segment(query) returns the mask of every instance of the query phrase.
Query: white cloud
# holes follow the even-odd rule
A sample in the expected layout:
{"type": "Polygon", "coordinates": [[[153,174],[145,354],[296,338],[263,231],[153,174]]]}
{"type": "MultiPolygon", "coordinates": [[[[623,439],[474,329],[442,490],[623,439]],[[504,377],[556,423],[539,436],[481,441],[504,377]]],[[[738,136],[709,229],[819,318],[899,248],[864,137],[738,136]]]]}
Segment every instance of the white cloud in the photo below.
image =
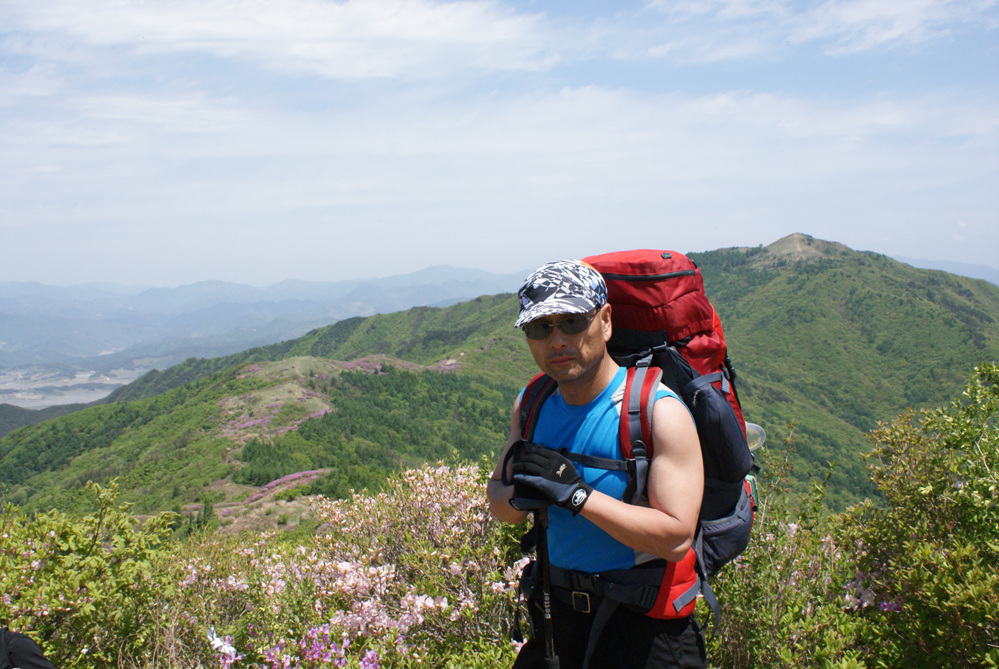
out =
{"type": "Polygon", "coordinates": [[[906,0],[902,3],[895,0],[828,0],[798,16],[791,38],[792,43],[813,40],[832,40],[830,51],[834,53],[848,53],[868,50],[896,43],[917,43],[947,34],[957,22],[982,22],[992,27],[996,25],[995,0],[972,2],[965,0],[906,0]]]}
{"type": "Polygon", "coordinates": [[[999,25],[995,0],[822,0],[818,2],[804,2],[792,0],[707,0],[696,2],[673,2],[666,0],[654,0],[647,7],[665,17],[650,33],[667,39],[649,48],[647,54],[654,57],[668,56],[683,62],[712,62],[742,60],[748,57],[779,56],[783,45],[819,44],[830,56],[861,52],[901,44],[915,44],[948,35],[959,25],[979,25],[991,30],[999,25]]]}
{"type": "Polygon", "coordinates": [[[227,59],[252,61],[265,68],[342,79],[401,76],[419,78],[470,67],[494,70],[542,68],[552,58],[538,35],[538,16],[514,14],[495,2],[433,2],[429,0],[348,0],[341,2],[310,0],[271,2],[264,0],[149,0],[55,1],[13,0],[0,13],[0,18],[17,30],[68,36],[93,47],[122,47],[135,54],[201,53],[227,59]]]}
{"type": "Polygon", "coordinates": [[[492,72],[540,71],[558,64],[570,64],[602,57],[631,60],[662,59],[675,63],[709,63],[781,57],[785,45],[817,45],[831,54],[852,53],[891,45],[916,43],[944,35],[962,23],[996,27],[995,0],[824,0],[818,3],[789,0],[706,0],[702,2],[649,2],[643,11],[621,11],[597,21],[565,20],[552,11],[544,14],[516,12],[497,0],[445,2],[430,0],[287,0],[275,3],[264,0],[49,0],[8,0],[0,9],[0,23],[9,27],[7,48],[74,64],[109,57],[87,49],[123,49],[126,54],[151,57],[187,53],[250,64],[270,71],[351,81],[379,78],[426,80],[477,70],[492,72]]]}
{"type": "Polygon", "coordinates": [[[798,191],[827,191],[831,180],[845,184],[872,177],[931,180],[938,174],[965,174],[988,167],[989,146],[999,131],[987,108],[966,107],[962,101],[927,98],[888,98],[856,102],[816,101],[793,96],[746,92],[703,95],[649,94],[590,86],[545,93],[521,93],[468,99],[441,107],[436,100],[389,93],[348,110],[329,111],[250,109],[203,97],[92,95],[65,100],[75,115],[21,122],[0,136],[7,150],[0,173],[40,198],[87,183],[76,214],[85,217],[89,201],[101,217],[109,200],[133,216],[188,218],[210,210],[218,215],[281,210],[288,207],[428,206],[441,203],[492,203],[512,196],[520,200],[597,202],[627,199],[649,203],[706,196],[721,182],[732,188],[779,188],[792,183],[798,191]],[[37,174],[61,165],[62,180],[47,182],[37,174]],[[187,190],[187,197],[174,202],[174,193],[187,190]]]}

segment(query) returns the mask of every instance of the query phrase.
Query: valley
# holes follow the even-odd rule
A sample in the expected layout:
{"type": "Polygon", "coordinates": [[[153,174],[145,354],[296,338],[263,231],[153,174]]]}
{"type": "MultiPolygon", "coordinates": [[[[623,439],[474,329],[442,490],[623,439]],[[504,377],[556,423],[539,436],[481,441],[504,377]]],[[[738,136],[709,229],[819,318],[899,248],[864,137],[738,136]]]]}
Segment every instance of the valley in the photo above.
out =
{"type": "Polygon", "coordinates": [[[86,404],[102,400],[115,390],[134,382],[151,368],[117,369],[102,372],[90,370],[78,371],[39,365],[27,367],[0,369],[0,404],[7,404],[27,409],[38,409],[67,404],[86,404]]]}

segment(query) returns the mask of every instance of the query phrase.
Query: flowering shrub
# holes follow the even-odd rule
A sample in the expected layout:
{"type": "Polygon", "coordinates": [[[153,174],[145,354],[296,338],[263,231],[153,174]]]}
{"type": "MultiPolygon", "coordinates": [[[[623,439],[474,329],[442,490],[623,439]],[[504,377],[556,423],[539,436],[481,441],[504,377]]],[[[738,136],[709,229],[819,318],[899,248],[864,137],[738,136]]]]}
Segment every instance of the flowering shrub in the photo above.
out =
{"type": "Polygon", "coordinates": [[[477,469],[437,467],[407,472],[389,483],[389,492],[373,496],[357,494],[340,501],[316,500],[316,513],[324,523],[314,540],[292,546],[271,535],[235,538],[203,536],[184,547],[182,560],[172,562],[177,594],[171,605],[172,616],[162,635],[175,643],[164,651],[179,656],[182,647],[189,663],[272,667],[317,667],[492,666],[512,650],[502,637],[509,630],[513,601],[508,591],[508,548],[496,544],[501,537],[485,512],[484,487],[477,469]]]}
{"type": "Polygon", "coordinates": [[[390,493],[315,504],[325,524],[318,536],[297,546],[270,534],[230,536],[202,533],[181,544],[172,542],[168,516],[149,519],[140,527],[124,506],[116,506],[115,489],[92,486],[100,501],[98,514],[76,519],[55,512],[30,519],[11,507],[3,509],[0,555],[0,619],[33,635],[56,666],[199,666],[289,668],[327,667],[379,668],[421,666],[488,668],[510,663],[513,650],[506,638],[512,616],[510,557],[513,544],[485,513],[484,486],[477,469],[436,467],[407,472],[390,484],[390,493]]]}
{"type": "MultiPolygon", "coordinates": [[[[375,570],[389,569],[392,573],[396,598],[389,608],[398,612],[395,623],[399,641],[420,657],[440,657],[460,652],[476,639],[495,646],[510,632],[516,577],[509,572],[515,545],[509,533],[501,534],[487,511],[481,471],[474,467],[450,468],[440,466],[408,471],[390,482],[388,490],[373,496],[353,495],[349,500],[320,500],[315,509],[317,517],[326,523],[325,549],[333,560],[346,561],[375,570]]],[[[353,635],[369,624],[367,603],[355,603],[353,613],[338,620],[353,635]]]]}

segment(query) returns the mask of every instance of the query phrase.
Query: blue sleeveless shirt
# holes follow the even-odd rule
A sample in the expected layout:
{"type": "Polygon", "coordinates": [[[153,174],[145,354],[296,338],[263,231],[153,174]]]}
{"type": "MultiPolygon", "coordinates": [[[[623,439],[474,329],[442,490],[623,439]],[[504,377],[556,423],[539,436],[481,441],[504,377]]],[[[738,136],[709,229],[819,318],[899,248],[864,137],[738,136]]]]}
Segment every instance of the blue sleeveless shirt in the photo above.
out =
{"type": "MultiPolygon", "coordinates": [[[[619,440],[620,397],[627,370],[622,367],[603,391],[588,404],[580,406],[567,404],[558,391],[547,399],[541,409],[534,433],[534,442],[555,449],[565,448],[569,451],[603,458],[622,459],[619,440]],[[615,392],[621,392],[615,403],[615,392]]],[[[581,515],[573,516],[570,511],[554,505],[549,508],[549,557],[552,564],[562,568],[592,573],[631,568],[655,557],[622,544],[581,515]]],[[[628,484],[628,472],[611,471],[575,464],[576,468],[585,482],[595,489],[616,499],[620,500],[628,484]]],[[[674,393],[661,385],[655,398],[676,397],[674,393]]]]}

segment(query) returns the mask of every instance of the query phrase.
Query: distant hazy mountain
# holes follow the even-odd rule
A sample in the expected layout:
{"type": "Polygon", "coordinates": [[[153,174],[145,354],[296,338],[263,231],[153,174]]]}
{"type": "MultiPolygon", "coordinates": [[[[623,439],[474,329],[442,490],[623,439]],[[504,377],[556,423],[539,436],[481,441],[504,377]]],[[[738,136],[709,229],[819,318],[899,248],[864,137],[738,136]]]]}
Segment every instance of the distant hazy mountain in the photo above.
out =
{"type": "Polygon", "coordinates": [[[894,258],[899,261],[918,268],[939,270],[967,277],[986,280],[999,286],[999,269],[988,265],[943,261],[936,261],[924,259],[918,259],[899,257],[894,258]]]}
{"type": "Polygon", "coordinates": [[[95,284],[61,287],[26,282],[0,283],[0,368],[35,366],[104,371],[122,368],[166,368],[188,357],[212,357],[297,337],[316,327],[347,318],[389,312],[416,306],[444,306],[483,295],[515,291],[523,275],[504,275],[475,270],[440,266],[401,276],[333,282],[286,281],[263,288],[219,281],[207,281],[174,288],[148,288],[95,284]]]}

